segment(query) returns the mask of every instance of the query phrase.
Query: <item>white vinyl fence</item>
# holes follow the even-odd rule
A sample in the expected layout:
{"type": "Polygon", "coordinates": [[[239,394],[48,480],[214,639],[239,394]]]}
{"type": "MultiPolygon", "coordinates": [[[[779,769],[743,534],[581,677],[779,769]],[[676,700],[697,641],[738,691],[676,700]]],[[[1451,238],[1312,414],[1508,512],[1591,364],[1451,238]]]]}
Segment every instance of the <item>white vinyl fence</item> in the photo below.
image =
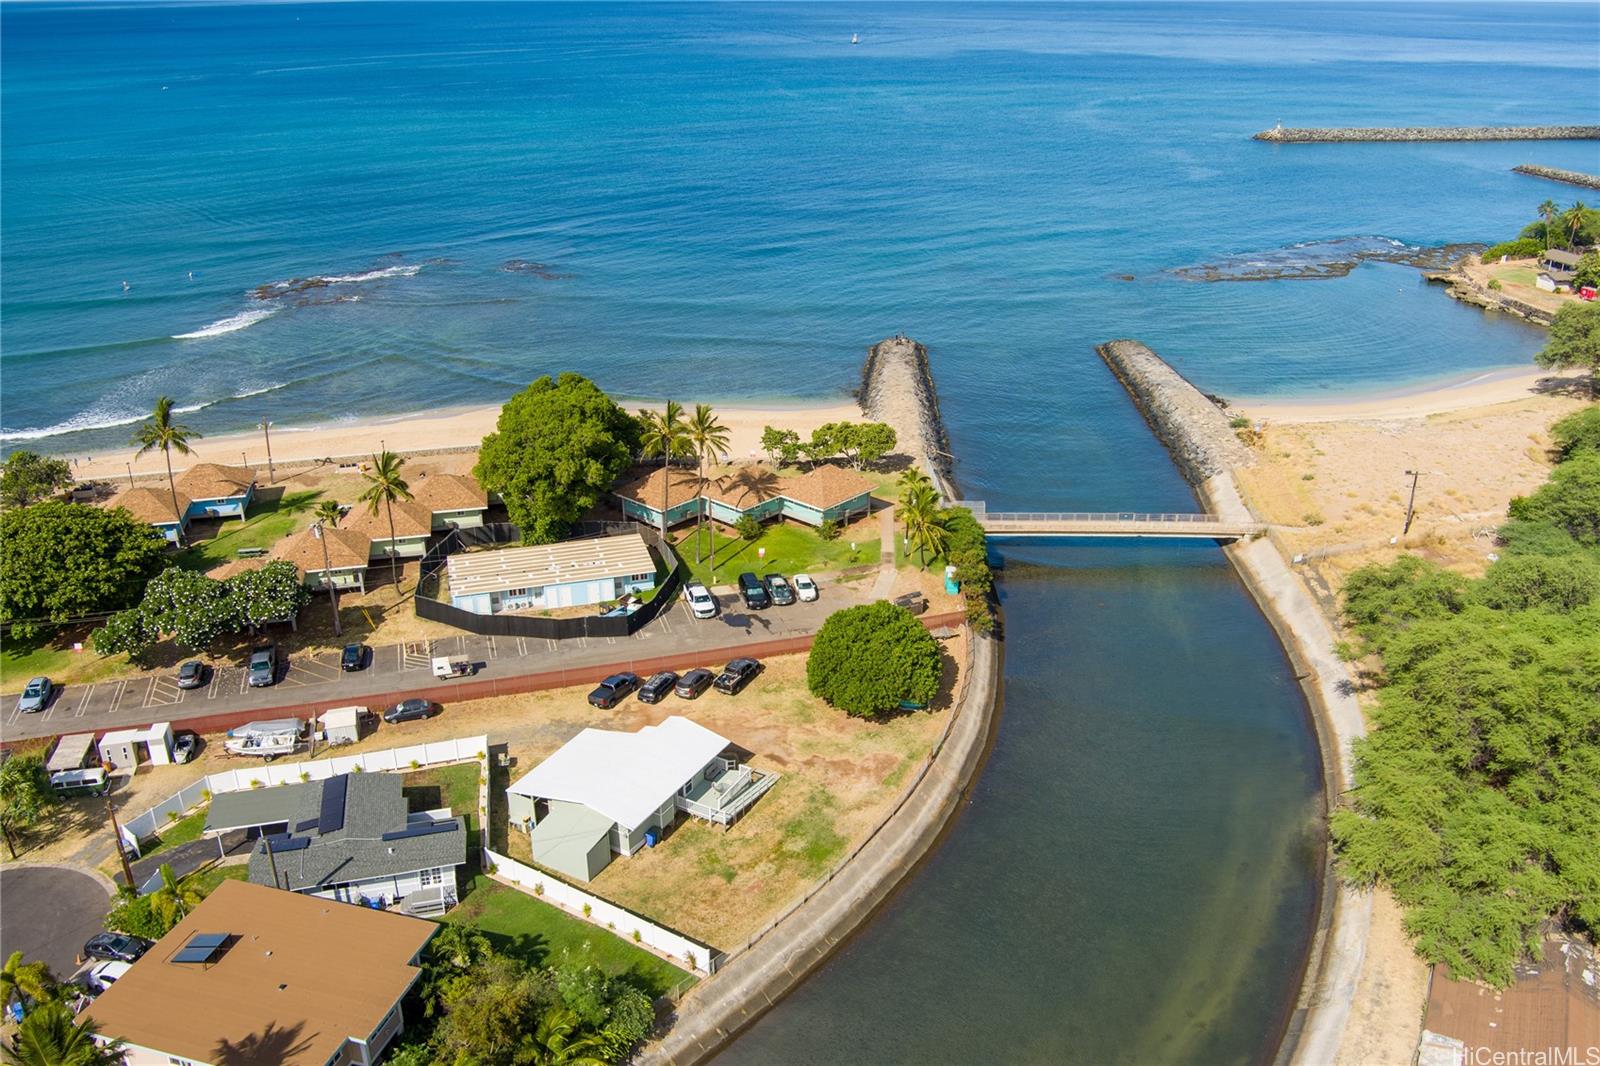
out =
{"type": "Polygon", "coordinates": [[[484,868],[494,870],[496,876],[515,887],[568,911],[627,940],[646,945],[680,965],[686,965],[703,975],[714,973],[722,960],[722,954],[705,945],[649,921],[615,904],[588,893],[555,877],[484,848],[484,868]]]}
{"type": "Polygon", "coordinates": [[[270,763],[217,772],[193,783],[144,813],[121,822],[125,838],[144,840],[157,835],[170,820],[169,814],[181,815],[203,801],[207,792],[214,795],[254,788],[324,779],[351,772],[375,772],[400,771],[487,758],[488,742],[485,735],[294,763],[270,763]]]}

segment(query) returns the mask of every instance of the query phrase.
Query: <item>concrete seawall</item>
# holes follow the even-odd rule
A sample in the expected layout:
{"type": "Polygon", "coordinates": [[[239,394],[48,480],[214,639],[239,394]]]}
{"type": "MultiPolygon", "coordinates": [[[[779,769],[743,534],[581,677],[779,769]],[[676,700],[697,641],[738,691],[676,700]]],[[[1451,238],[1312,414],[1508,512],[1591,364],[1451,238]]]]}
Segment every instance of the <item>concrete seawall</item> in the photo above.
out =
{"type": "MultiPolygon", "coordinates": [[[[1331,625],[1269,539],[1260,538],[1229,544],[1224,551],[1275,631],[1297,675],[1314,723],[1322,762],[1325,806],[1330,809],[1353,783],[1351,749],[1354,739],[1365,734],[1365,720],[1351,689],[1349,669],[1332,653],[1335,639],[1331,625]]],[[[1208,510],[1220,514],[1252,517],[1231,471],[1255,461],[1233,433],[1223,412],[1149,348],[1133,340],[1102,344],[1098,349],[1196,490],[1208,510]]],[[[1335,875],[1331,853],[1325,854],[1317,925],[1308,954],[1300,993],[1276,1056],[1277,1064],[1300,1063],[1317,1066],[1335,1061],[1349,1016],[1371,921],[1371,896],[1343,886],[1335,875]]]]}
{"type": "Polygon", "coordinates": [[[1600,189],[1600,176],[1579,172],[1536,165],[1523,164],[1511,168],[1514,172],[1578,186],[1600,189]]]}
{"type": "Polygon", "coordinates": [[[1253,139],[1275,143],[1404,142],[1445,141],[1568,140],[1600,140],[1600,126],[1503,126],[1338,128],[1288,128],[1279,126],[1256,134],[1253,139]]]}

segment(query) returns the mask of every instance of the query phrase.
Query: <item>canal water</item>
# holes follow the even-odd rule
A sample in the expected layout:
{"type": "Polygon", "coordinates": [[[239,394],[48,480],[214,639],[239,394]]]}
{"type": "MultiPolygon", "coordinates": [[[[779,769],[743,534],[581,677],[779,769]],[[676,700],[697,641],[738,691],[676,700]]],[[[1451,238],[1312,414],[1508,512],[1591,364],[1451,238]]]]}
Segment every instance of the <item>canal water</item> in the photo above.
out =
{"type": "MultiPolygon", "coordinates": [[[[540,374],[578,369],[616,395],[723,401],[839,397],[857,384],[866,345],[900,331],[929,345],[965,492],[997,509],[1185,510],[1194,499],[1092,347],[1119,335],[1143,339],[1205,390],[1228,395],[1335,395],[1527,364],[1540,332],[1451,302],[1408,267],[1374,262],[1335,279],[1200,284],[1172,272],[1209,263],[1324,261],[1330,240],[1422,244],[1505,239],[1566,189],[1509,171],[1524,162],[1595,171],[1594,143],[1265,146],[1248,135],[1268,126],[1591,122],[1600,8],[1588,4],[1084,3],[1065,5],[783,4],[6,5],[0,23],[1,445],[80,455],[125,448],[129,428],[165,393],[203,433],[381,417],[501,400],[540,374]]],[[[724,1053],[725,1063],[1236,1062],[1268,1057],[1298,988],[1322,843],[1316,758],[1303,703],[1275,638],[1215,547],[1078,543],[1006,547],[1006,706],[988,768],[946,842],[868,929],[724,1053]]]]}

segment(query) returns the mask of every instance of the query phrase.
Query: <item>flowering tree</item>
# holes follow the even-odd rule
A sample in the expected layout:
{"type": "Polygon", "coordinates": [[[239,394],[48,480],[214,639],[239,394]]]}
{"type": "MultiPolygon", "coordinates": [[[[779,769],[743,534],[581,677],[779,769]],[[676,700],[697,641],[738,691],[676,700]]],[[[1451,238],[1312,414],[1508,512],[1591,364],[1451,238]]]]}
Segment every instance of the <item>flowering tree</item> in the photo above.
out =
{"type": "Polygon", "coordinates": [[[258,570],[249,570],[237,574],[225,582],[239,620],[243,625],[260,626],[294,617],[309,600],[310,594],[302,582],[298,569],[291,563],[277,559],[258,570]]]}
{"type": "Polygon", "coordinates": [[[160,574],[148,584],[139,609],[148,628],[156,632],[170,634],[180,647],[199,650],[209,646],[224,634],[240,629],[240,614],[227,584],[194,572],[175,567],[160,574]]]}

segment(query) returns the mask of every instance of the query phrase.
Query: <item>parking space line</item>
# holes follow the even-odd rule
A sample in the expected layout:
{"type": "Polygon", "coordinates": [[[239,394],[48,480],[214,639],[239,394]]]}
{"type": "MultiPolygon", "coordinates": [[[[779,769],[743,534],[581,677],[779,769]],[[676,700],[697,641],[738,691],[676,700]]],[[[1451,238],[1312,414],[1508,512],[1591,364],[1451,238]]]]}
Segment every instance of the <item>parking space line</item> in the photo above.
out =
{"type": "Polygon", "coordinates": [[[488,649],[488,658],[492,660],[498,658],[498,650],[493,636],[487,637],[488,649]]]}
{"type": "Polygon", "coordinates": [[[114,695],[108,708],[107,713],[114,713],[119,710],[122,699],[126,691],[128,684],[127,680],[116,682],[116,690],[114,695]]]}
{"type": "Polygon", "coordinates": [[[248,670],[241,670],[240,675],[240,681],[239,694],[243,695],[247,692],[248,670]]]}

